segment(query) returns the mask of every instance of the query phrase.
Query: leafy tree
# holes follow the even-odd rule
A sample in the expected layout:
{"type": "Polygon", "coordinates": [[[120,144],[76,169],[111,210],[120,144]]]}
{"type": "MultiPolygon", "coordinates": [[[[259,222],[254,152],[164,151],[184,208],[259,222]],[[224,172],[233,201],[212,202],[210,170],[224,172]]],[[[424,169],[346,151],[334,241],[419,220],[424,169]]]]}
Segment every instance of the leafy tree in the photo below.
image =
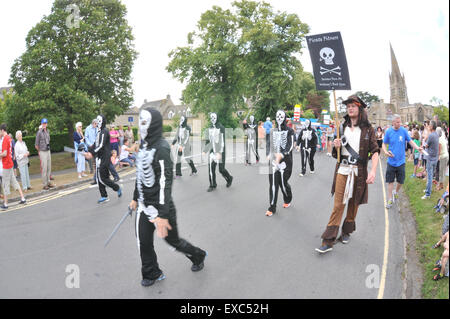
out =
{"type": "Polygon", "coordinates": [[[186,82],[186,88],[183,92],[183,102],[193,105],[193,112],[216,112],[225,126],[236,127],[239,123],[232,113],[246,108],[245,100],[249,99],[255,106],[255,118],[263,118],[274,115],[278,108],[287,109],[298,103],[303,71],[300,63],[294,54],[299,53],[302,47],[302,40],[309,29],[307,25],[301,23],[296,14],[275,13],[269,4],[243,0],[232,4],[234,11],[222,9],[216,6],[202,14],[196,30],[188,34],[188,47],[179,47],[168,54],[171,59],[167,69],[172,75],[183,83],[186,82]]]}
{"type": "Polygon", "coordinates": [[[132,102],[131,75],[133,63],[137,55],[134,49],[132,32],[125,18],[127,8],[118,0],[56,0],[53,4],[50,14],[43,17],[41,21],[31,29],[26,38],[26,50],[13,64],[9,81],[14,87],[16,95],[8,104],[6,117],[12,128],[17,129],[27,128],[32,131],[36,131],[43,116],[49,118],[49,128],[55,131],[61,131],[67,128],[72,137],[75,122],[89,123],[100,112],[104,114],[108,120],[113,120],[115,116],[124,112],[132,102]]]}
{"type": "Polygon", "coordinates": [[[366,103],[369,108],[373,102],[380,102],[380,98],[376,95],[374,95],[368,92],[364,91],[365,92],[359,91],[357,91],[357,92],[352,95],[354,95],[358,96],[360,98],[366,103]]]}
{"type": "Polygon", "coordinates": [[[439,105],[441,106],[435,107],[433,109],[433,115],[437,115],[440,121],[443,121],[447,123],[448,125],[449,121],[449,108],[443,105],[439,105]]]}

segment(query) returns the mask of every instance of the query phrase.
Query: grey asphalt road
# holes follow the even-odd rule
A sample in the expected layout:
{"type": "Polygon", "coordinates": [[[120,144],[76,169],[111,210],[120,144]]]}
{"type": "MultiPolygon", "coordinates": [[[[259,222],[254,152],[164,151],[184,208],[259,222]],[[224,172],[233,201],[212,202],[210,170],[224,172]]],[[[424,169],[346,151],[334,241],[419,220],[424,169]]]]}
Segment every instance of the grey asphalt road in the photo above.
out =
{"type": "MultiPolygon", "coordinates": [[[[195,299],[199,298],[238,299],[248,298],[269,299],[338,298],[377,298],[380,291],[378,283],[382,276],[383,260],[385,249],[385,218],[381,178],[378,171],[376,183],[369,188],[369,204],[360,207],[357,219],[357,229],[348,245],[337,244],[332,252],[320,256],[314,249],[320,246],[320,237],[328,221],[333,203],[330,191],[335,160],[322,153],[316,154],[316,173],[299,178],[300,156],[295,152],[294,172],[290,180],[294,195],[292,207],[284,210],[280,191],[278,214],[270,218],[264,216],[268,205],[268,176],[260,173],[263,165],[246,167],[243,163],[225,165],[235,179],[230,189],[225,187],[225,180],[218,174],[218,189],[207,194],[208,180],[207,166],[200,166],[198,176],[191,177],[186,169],[181,179],[174,181],[173,194],[177,211],[180,236],[209,252],[204,269],[197,273],[191,272],[189,259],[172,249],[161,239],[156,237],[155,244],[159,263],[167,278],[149,288],[140,287],[140,262],[134,232],[134,219],[127,219],[108,246],[104,248],[105,241],[126,210],[134,188],[133,174],[123,178],[124,195],[120,200],[112,190],[108,190],[112,201],[100,206],[96,202],[99,196],[97,189],[87,188],[40,203],[0,214],[0,298],[152,298],[195,299]],[[69,280],[76,274],[71,265],[75,265],[79,272],[79,282],[69,280]],[[68,288],[75,283],[80,287],[68,288]]],[[[389,214],[389,248],[385,286],[382,292],[384,298],[402,298],[403,240],[398,217],[393,209],[389,214]]]]}

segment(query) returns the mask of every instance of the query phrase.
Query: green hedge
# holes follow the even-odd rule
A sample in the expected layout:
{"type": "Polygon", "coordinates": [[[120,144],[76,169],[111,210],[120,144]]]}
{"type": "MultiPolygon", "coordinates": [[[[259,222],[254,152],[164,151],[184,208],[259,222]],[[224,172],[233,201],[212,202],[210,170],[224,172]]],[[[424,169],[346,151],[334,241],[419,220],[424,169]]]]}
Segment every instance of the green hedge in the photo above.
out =
{"type": "MultiPolygon", "coordinates": [[[[52,152],[63,152],[64,150],[64,146],[69,146],[67,147],[73,148],[73,145],[70,138],[68,133],[62,133],[58,134],[51,134],[50,137],[50,148],[52,152]]],[[[25,136],[27,137],[23,137],[23,140],[26,144],[31,156],[36,155],[38,155],[36,150],[35,145],[36,136],[25,136]]]]}

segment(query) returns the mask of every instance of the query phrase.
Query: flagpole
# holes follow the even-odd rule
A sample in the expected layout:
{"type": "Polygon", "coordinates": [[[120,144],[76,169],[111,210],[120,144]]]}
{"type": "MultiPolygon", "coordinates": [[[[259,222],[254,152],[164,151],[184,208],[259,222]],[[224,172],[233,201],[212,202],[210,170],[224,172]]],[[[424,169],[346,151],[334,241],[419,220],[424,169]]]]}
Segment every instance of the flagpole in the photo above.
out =
{"type": "MultiPolygon", "coordinates": [[[[337,139],[340,139],[340,135],[339,126],[340,128],[338,117],[338,113],[336,95],[334,87],[333,89],[333,93],[335,109],[335,123],[337,134],[337,139]]],[[[340,162],[340,148],[337,148],[337,160],[339,164],[340,162]]]]}

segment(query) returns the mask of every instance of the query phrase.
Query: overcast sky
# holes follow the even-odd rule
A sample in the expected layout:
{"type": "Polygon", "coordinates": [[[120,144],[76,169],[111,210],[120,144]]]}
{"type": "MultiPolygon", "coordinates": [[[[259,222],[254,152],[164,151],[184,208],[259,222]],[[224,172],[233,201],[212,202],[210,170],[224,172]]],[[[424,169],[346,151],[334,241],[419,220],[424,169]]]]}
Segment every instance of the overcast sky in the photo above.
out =
{"type": "MultiPolygon", "coordinates": [[[[440,98],[447,105],[449,98],[449,0],[381,0],[375,1],[357,0],[317,0],[270,0],[269,3],[278,11],[297,14],[301,21],[310,25],[310,35],[331,32],[340,31],[343,39],[349,68],[352,91],[337,91],[337,96],[346,97],[355,91],[367,91],[389,102],[389,74],[391,66],[389,43],[393,46],[401,71],[405,75],[410,103],[429,103],[433,96],[440,98]]],[[[128,9],[127,18],[135,37],[135,45],[139,55],[134,67],[133,75],[134,105],[141,106],[144,100],[156,100],[165,98],[168,93],[177,104],[184,87],[165,70],[169,62],[168,53],[177,47],[186,45],[187,34],[195,29],[201,14],[215,5],[225,8],[231,8],[231,0],[166,0],[162,1],[122,0],[128,9]]],[[[0,0],[0,32],[1,36],[0,61],[0,87],[7,86],[13,61],[25,51],[25,38],[30,29],[45,15],[50,13],[53,0],[0,0]]],[[[302,51],[301,63],[306,71],[312,72],[311,60],[307,48],[302,51]]]]}

